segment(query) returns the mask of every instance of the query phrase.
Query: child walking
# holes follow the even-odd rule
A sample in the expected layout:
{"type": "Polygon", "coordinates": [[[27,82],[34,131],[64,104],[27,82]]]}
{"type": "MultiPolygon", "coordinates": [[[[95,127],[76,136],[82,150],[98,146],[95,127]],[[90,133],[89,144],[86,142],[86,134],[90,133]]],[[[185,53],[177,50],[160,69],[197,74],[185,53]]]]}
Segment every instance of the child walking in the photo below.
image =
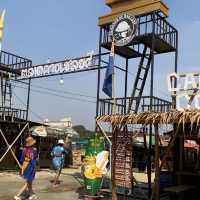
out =
{"type": "Polygon", "coordinates": [[[20,174],[22,175],[25,180],[26,181],[24,185],[19,191],[17,195],[15,196],[14,197],[15,200],[19,200],[23,199],[21,197],[24,192],[27,191],[29,195],[29,200],[32,200],[37,198],[38,197],[34,194],[32,186],[32,183],[35,177],[36,167],[36,162],[38,155],[36,147],[35,148],[36,141],[32,136],[28,136],[26,139],[26,144],[24,149],[23,150],[21,158],[22,166],[20,174]]]}

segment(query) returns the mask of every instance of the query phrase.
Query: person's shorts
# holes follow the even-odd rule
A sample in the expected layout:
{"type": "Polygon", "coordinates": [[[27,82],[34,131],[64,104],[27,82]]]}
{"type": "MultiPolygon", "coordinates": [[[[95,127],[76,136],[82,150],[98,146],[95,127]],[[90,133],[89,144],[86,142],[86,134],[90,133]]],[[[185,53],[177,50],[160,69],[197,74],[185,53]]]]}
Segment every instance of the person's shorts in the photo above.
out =
{"type": "Polygon", "coordinates": [[[63,167],[64,162],[63,162],[62,158],[58,157],[57,157],[52,160],[53,168],[56,170],[61,170],[63,167]]]}

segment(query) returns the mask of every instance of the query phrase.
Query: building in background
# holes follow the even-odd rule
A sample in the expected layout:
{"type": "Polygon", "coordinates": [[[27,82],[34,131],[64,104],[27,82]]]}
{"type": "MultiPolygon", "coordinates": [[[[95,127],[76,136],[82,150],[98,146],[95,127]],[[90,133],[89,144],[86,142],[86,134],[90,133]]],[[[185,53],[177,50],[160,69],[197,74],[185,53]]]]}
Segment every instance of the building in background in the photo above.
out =
{"type": "Polygon", "coordinates": [[[62,138],[65,142],[66,147],[68,150],[68,154],[66,158],[66,167],[67,165],[71,165],[73,164],[72,151],[72,147],[71,142],[79,140],[79,134],[72,128],[73,126],[71,118],[65,118],[59,121],[54,121],[44,120],[46,121],[42,123],[42,126],[36,126],[31,129],[32,133],[38,136],[39,138],[39,166],[42,167],[50,167],[51,165],[51,159],[52,159],[50,154],[52,150],[53,146],[57,145],[57,141],[62,138]]]}

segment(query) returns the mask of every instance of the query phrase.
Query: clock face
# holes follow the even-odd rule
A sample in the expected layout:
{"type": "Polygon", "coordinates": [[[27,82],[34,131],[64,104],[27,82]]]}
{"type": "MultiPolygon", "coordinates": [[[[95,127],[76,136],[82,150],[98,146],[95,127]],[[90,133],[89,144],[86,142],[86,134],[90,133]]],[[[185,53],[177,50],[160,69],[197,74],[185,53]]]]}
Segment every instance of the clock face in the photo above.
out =
{"type": "Polygon", "coordinates": [[[117,46],[125,46],[129,44],[132,41],[136,34],[137,26],[137,21],[135,17],[127,14],[124,14],[122,15],[116,19],[116,21],[112,24],[111,28],[111,32],[110,32],[112,39],[114,39],[116,47],[117,46]]]}

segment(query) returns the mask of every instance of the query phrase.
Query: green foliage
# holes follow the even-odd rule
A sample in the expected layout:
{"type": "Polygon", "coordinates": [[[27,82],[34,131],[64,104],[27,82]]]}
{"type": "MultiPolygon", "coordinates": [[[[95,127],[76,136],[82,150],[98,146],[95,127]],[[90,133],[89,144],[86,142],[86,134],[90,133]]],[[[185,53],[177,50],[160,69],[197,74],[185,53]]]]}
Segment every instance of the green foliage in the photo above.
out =
{"type": "Polygon", "coordinates": [[[95,135],[95,132],[93,131],[88,130],[82,125],[76,125],[78,126],[73,126],[73,129],[77,132],[79,133],[81,139],[82,138],[83,140],[83,138],[86,139],[84,138],[89,138],[94,135],[95,135]]]}

